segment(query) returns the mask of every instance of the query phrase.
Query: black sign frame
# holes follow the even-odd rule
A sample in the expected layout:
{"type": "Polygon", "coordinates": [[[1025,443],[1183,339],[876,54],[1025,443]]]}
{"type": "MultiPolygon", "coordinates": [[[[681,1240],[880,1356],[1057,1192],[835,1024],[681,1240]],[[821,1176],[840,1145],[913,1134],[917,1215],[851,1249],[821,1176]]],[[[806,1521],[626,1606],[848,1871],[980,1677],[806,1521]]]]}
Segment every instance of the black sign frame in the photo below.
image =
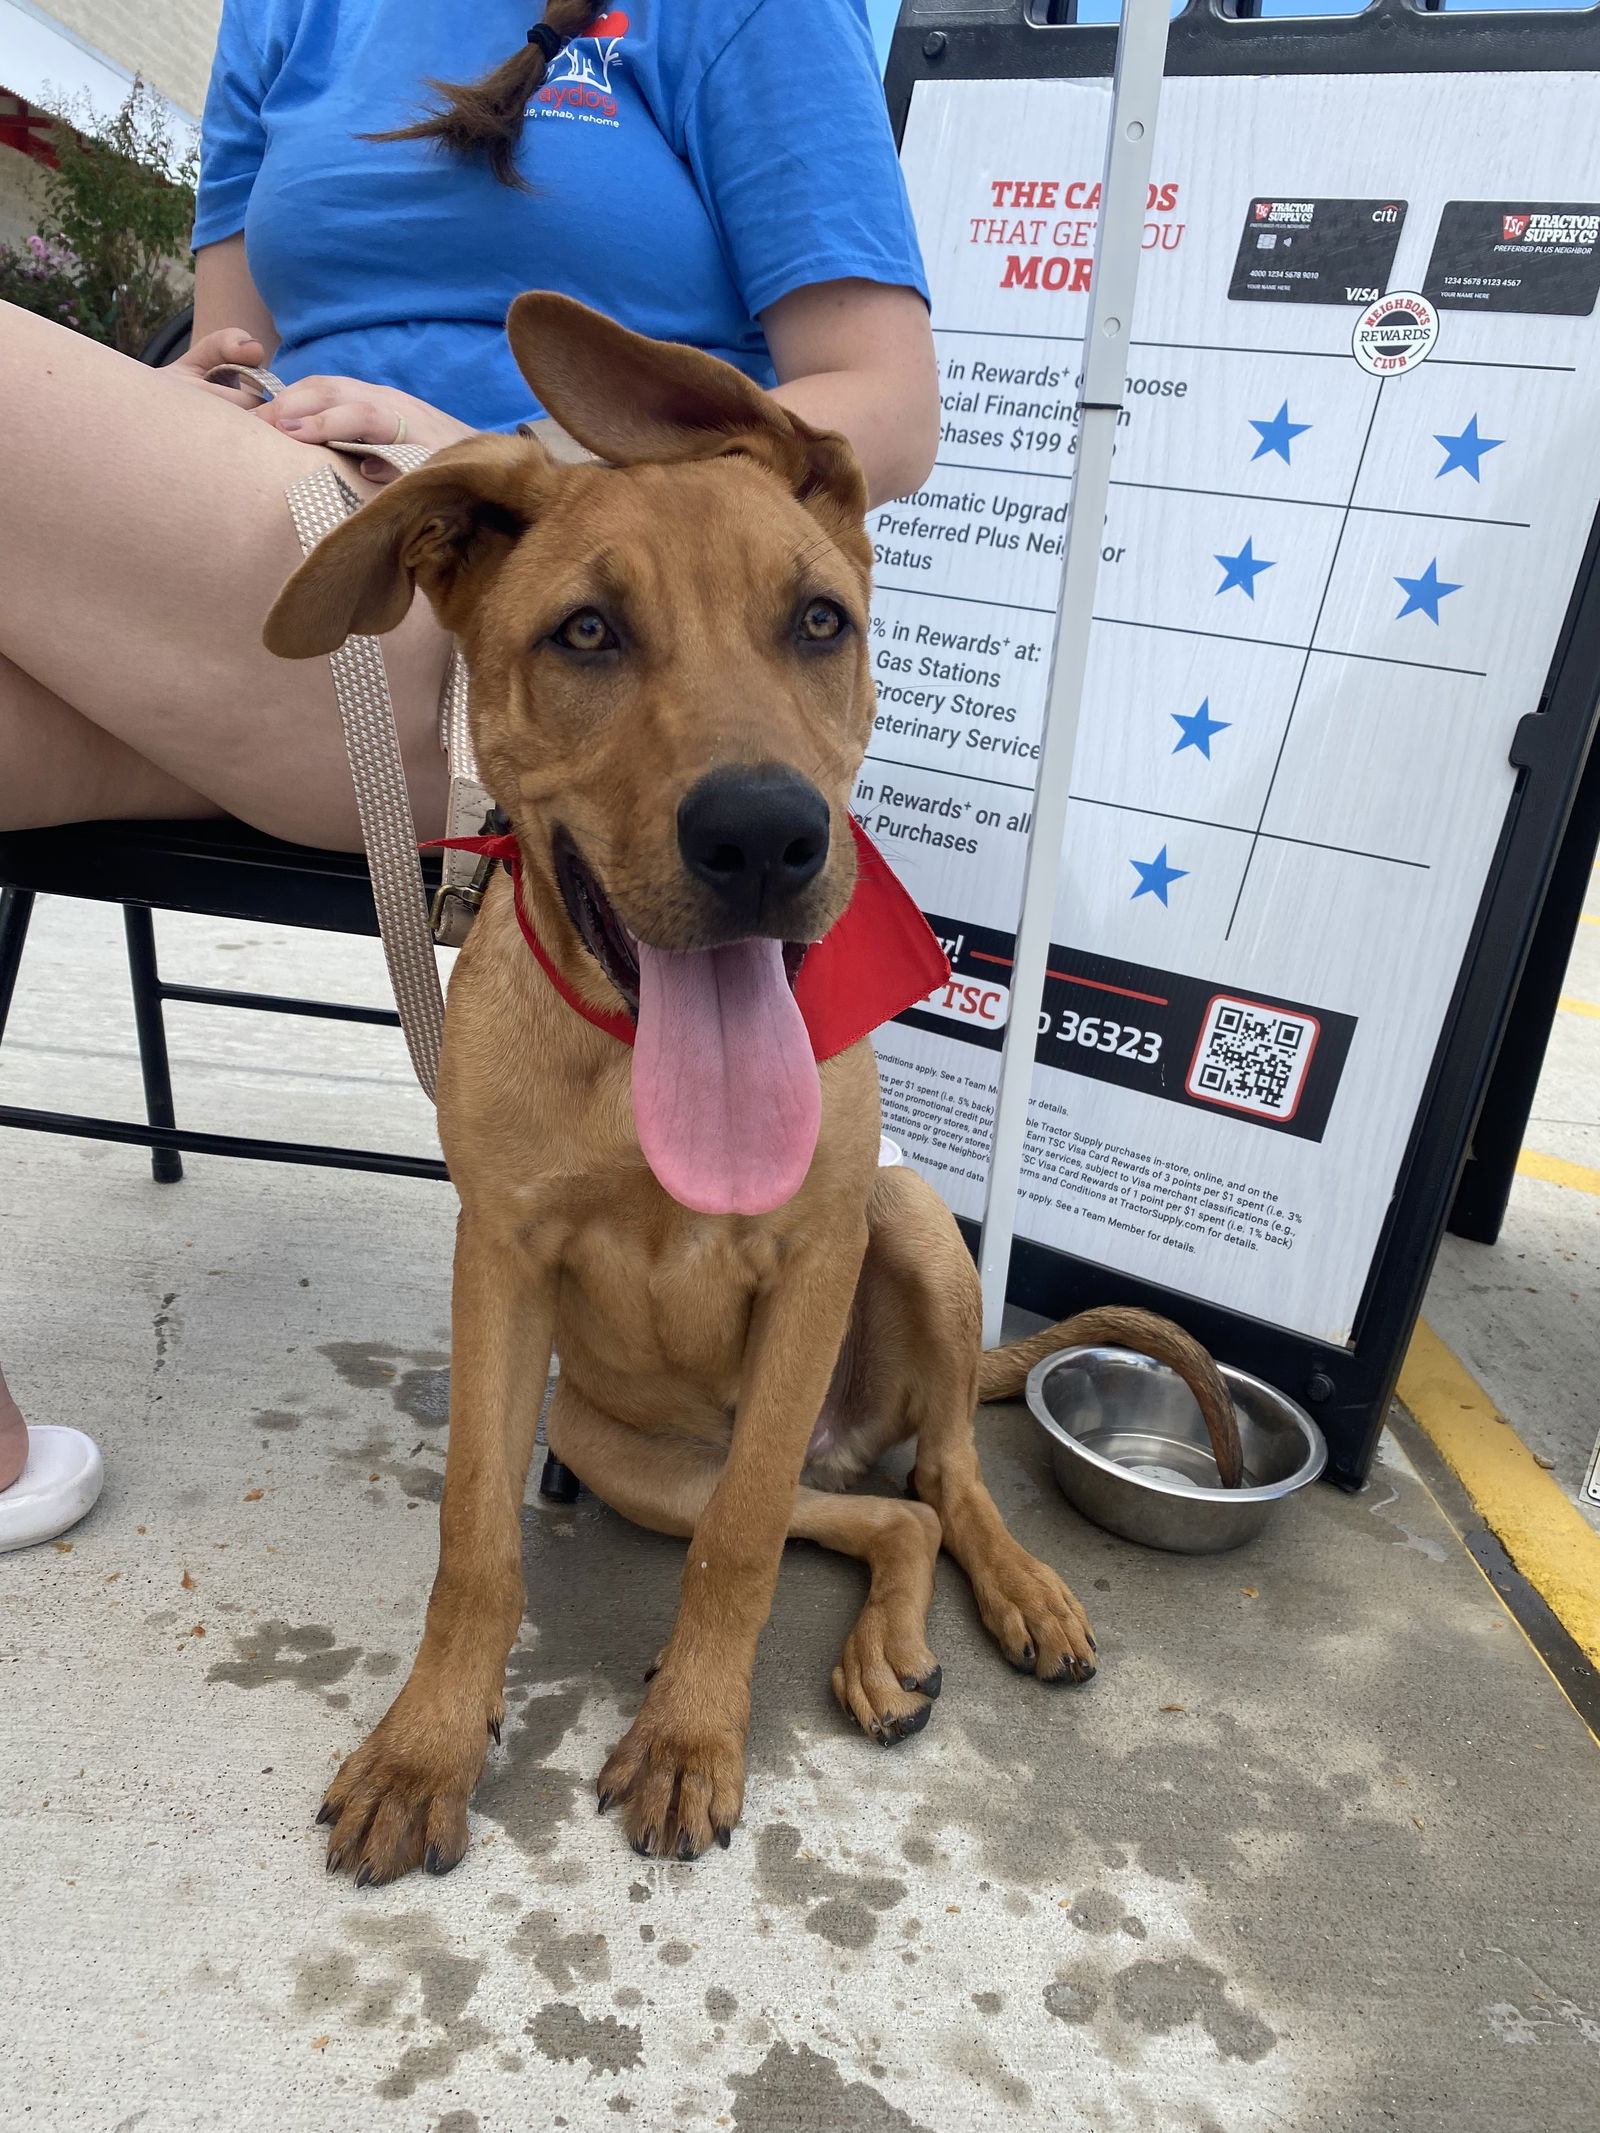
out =
{"type": "MultiPolygon", "coordinates": [[[[1019,1238],[1013,1248],[1007,1294],[1014,1303],[1053,1318],[1099,1303],[1135,1303],[1177,1317],[1222,1358],[1260,1375],[1306,1403],[1329,1439],[1328,1479],[1353,1490],[1365,1481],[1447,1222],[1466,1236],[1493,1241],[1550,1023],[1558,972],[1575,926],[1570,883],[1586,879],[1597,827],[1600,750],[1590,751],[1600,717],[1600,511],[1596,515],[1536,711],[1521,719],[1509,755],[1516,783],[1347,1347],[1339,1347],[1019,1238]]],[[[1192,0],[1170,25],[1167,76],[1555,71],[1600,73],[1600,6],[1557,12],[1448,15],[1410,0],[1379,0],[1353,16],[1260,19],[1257,0],[1192,0]]],[[[1114,70],[1116,27],[1073,22],[1073,0],[905,0],[891,46],[885,89],[898,140],[918,81],[1104,78],[1114,70]]],[[[977,1224],[961,1223],[975,1251],[977,1224]]]]}

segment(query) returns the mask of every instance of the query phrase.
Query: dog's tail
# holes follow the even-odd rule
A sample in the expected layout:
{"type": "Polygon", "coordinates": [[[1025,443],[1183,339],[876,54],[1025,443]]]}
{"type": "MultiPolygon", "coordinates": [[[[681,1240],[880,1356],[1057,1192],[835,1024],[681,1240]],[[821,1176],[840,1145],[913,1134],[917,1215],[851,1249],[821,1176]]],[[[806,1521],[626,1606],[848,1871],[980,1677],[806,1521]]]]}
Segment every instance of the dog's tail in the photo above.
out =
{"type": "Polygon", "coordinates": [[[983,1402],[1017,1397],[1033,1365],[1059,1349],[1081,1345],[1116,1345],[1147,1355],[1177,1371],[1194,1395],[1203,1415],[1224,1487],[1238,1487],[1243,1479],[1243,1463],[1232,1399],[1209,1352],[1172,1321],[1138,1308],[1108,1306],[1087,1310],[1021,1340],[981,1354],[979,1370],[979,1401],[983,1402]]]}

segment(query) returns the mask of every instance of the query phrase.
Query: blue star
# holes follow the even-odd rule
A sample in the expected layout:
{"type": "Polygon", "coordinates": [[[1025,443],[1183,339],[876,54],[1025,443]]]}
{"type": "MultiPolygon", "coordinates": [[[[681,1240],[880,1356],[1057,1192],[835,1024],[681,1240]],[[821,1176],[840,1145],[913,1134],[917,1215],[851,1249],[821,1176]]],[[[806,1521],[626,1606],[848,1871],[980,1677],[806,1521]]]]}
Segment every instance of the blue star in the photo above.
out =
{"type": "Polygon", "coordinates": [[[1480,480],[1480,464],[1484,454],[1499,447],[1505,440],[1482,438],[1478,431],[1476,413],[1458,435],[1435,433],[1436,441],[1446,448],[1445,461],[1436,474],[1437,479],[1457,468],[1467,471],[1476,483],[1480,480]]]}
{"type": "Polygon", "coordinates": [[[1291,445],[1294,438],[1308,430],[1312,425],[1294,423],[1289,418],[1287,404],[1285,399],[1276,416],[1269,421],[1248,417],[1251,426],[1258,431],[1260,441],[1252,456],[1253,460],[1274,452],[1287,464],[1291,464],[1291,445]]]}
{"type": "Polygon", "coordinates": [[[1424,613],[1437,627],[1439,621],[1439,604],[1443,598],[1461,588],[1459,584],[1442,581],[1438,578],[1436,558],[1429,562],[1425,572],[1415,579],[1396,575],[1395,581],[1408,595],[1395,620],[1416,612],[1424,613]]]}
{"type": "Polygon", "coordinates": [[[1130,901],[1151,893],[1157,895],[1164,906],[1168,905],[1168,887],[1178,879],[1185,878],[1188,871],[1171,867],[1168,863],[1167,848],[1164,844],[1155,859],[1149,862],[1130,861],[1140,876],[1140,885],[1132,893],[1130,901]]]}
{"type": "Polygon", "coordinates": [[[1218,721],[1210,716],[1208,697],[1192,715],[1172,714],[1173,722],[1179,726],[1181,737],[1172,752],[1177,753],[1194,746],[1208,761],[1211,755],[1210,742],[1213,734],[1227,729],[1231,722],[1218,721]]]}
{"type": "Polygon", "coordinates": [[[1255,597],[1254,580],[1264,570],[1275,567],[1274,561],[1254,559],[1251,539],[1247,538],[1240,551],[1235,555],[1217,554],[1214,559],[1225,568],[1223,581],[1217,589],[1217,597],[1232,587],[1242,589],[1252,601],[1255,597]]]}

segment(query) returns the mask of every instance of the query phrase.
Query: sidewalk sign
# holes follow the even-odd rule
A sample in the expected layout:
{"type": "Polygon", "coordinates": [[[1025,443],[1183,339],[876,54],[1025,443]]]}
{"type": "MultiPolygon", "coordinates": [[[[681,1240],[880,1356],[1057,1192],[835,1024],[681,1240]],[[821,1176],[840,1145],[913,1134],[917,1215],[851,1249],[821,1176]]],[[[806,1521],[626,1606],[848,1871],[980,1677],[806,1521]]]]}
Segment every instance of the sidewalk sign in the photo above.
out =
{"type": "MultiPolygon", "coordinates": [[[[1196,4],[1173,23],[1148,192],[1128,380],[1117,432],[1011,1261],[1011,1299],[1052,1315],[1110,1299],[1170,1310],[1222,1355],[1306,1400],[1329,1436],[1335,1479],[1364,1476],[1443,1225],[1595,722],[1600,636],[1593,535],[1600,479],[1599,19],[1595,13],[1450,19],[1387,0],[1356,18],[1227,20],[1196,4]]],[[[950,952],[953,984],[879,1034],[886,1128],[970,1225],[982,1208],[1073,466],[1115,31],[1030,23],[1021,0],[907,0],[887,79],[932,284],[945,419],[938,467],[917,497],[878,513],[873,652],[880,706],[856,801],[950,952]]]]}

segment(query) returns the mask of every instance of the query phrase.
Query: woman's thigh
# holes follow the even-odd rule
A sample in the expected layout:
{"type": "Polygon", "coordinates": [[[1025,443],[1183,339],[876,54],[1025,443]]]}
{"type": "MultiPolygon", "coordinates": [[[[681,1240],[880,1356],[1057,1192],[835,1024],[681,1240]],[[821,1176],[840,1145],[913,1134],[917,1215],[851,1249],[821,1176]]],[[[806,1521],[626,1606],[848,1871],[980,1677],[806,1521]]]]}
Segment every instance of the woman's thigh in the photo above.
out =
{"type": "MultiPolygon", "coordinates": [[[[320,845],[356,847],[360,841],[327,660],[278,661],[260,644],[261,625],[276,593],[301,557],[283,492],[327,453],[292,441],[229,402],[185,387],[64,329],[0,303],[0,654],[184,787],[271,833],[320,845]]],[[[446,784],[435,715],[449,644],[421,600],[383,646],[420,833],[442,824],[446,784]]],[[[362,495],[373,491],[339,461],[341,472],[362,495]]]]}
{"type": "Polygon", "coordinates": [[[203,818],[220,813],[216,806],[72,708],[10,660],[0,654],[0,831],[115,818],[203,818]]]}

